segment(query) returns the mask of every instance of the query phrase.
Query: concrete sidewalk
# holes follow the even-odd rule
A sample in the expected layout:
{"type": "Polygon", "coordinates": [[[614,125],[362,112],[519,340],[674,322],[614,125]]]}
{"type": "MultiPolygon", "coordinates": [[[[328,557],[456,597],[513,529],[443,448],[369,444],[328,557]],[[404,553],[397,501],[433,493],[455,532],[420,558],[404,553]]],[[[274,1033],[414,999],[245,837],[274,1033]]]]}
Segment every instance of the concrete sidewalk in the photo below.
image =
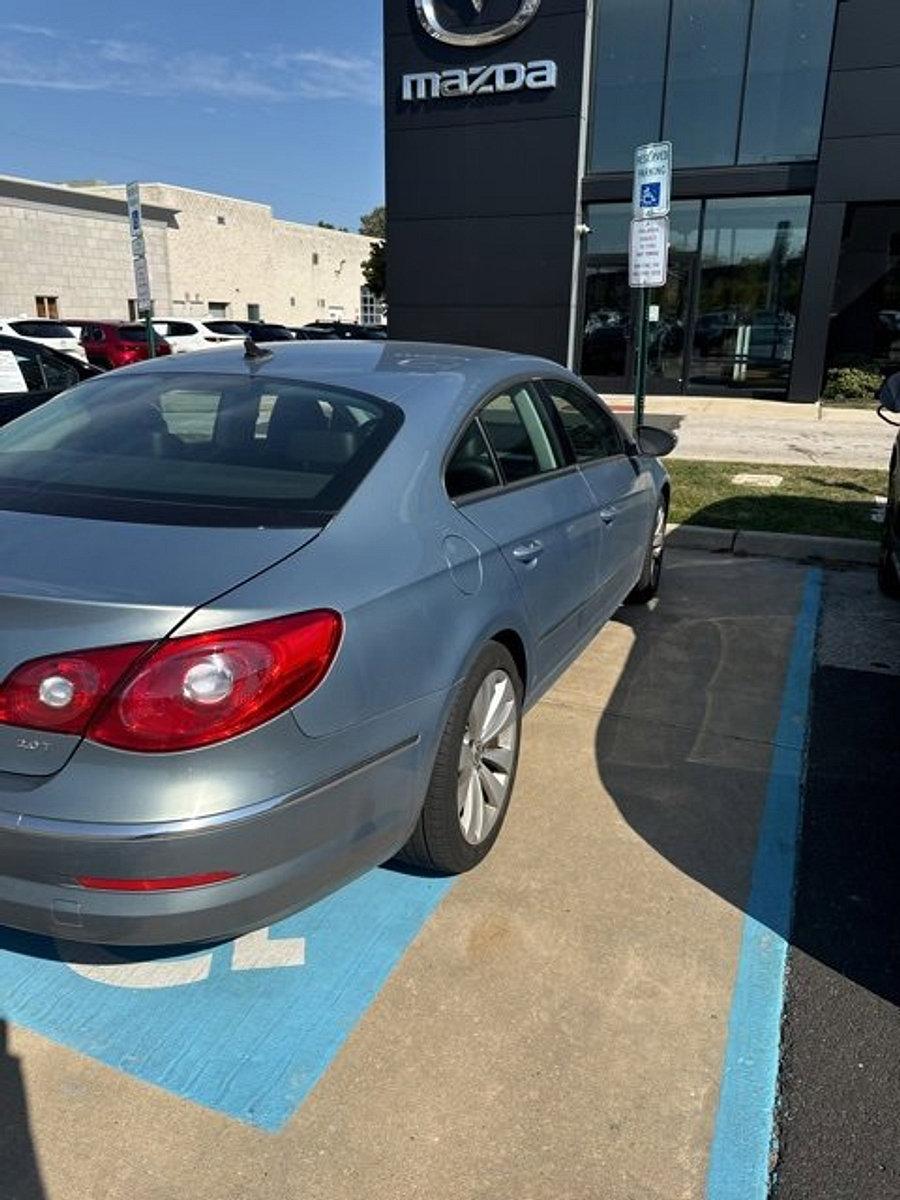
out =
{"type": "MultiPolygon", "coordinates": [[[[677,432],[680,443],[673,456],[690,459],[775,464],[794,464],[886,469],[897,431],[876,416],[874,401],[871,409],[846,409],[734,397],[649,396],[645,408],[647,420],[677,432]]],[[[604,396],[626,425],[630,425],[633,397],[625,395],[604,396]]]]}
{"type": "MultiPolygon", "coordinates": [[[[713,1130],[737,956],[795,621],[807,572],[796,564],[672,551],[659,599],[647,610],[624,609],[527,718],[519,780],[506,826],[490,860],[451,889],[302,1108],[277,1135],[235,1122],[15,1026],[9,1029],[9,1056],[18,1082],[0,1097],[0,1185],[25,1180],[16,1200],[151,1200],[189,1195],[196,1200],[549,1200],[701,1200],[713,1130]]],[[[305,971],[335,951],[312,941],[305,971]]],[[[364,929],[359,970],[366,970],[364,929]]]]}

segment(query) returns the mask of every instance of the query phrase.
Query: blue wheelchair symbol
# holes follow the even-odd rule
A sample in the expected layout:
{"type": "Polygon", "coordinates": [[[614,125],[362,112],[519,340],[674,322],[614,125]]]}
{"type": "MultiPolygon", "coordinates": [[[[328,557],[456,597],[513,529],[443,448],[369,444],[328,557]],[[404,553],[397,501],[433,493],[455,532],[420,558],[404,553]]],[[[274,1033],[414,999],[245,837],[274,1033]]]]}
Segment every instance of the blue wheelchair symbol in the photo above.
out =
{"type": "Polygon", "coordinates": [[[660,206],[661,192],[661,184],[659,181],[642,185],[640,195],[640,206],[643,208],[656,208],[660,206]]]}

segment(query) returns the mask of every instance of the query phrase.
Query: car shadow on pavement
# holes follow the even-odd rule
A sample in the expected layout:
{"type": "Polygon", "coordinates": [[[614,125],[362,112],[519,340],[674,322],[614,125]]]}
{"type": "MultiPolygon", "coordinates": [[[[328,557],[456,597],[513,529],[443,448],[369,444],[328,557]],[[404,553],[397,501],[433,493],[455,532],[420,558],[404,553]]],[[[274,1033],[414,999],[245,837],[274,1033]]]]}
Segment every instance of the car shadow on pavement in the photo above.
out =
{"type": "Polygon", "coordinates": [[[18,1060],[9,1053],[7,1045],[7,1023],[0,1018],[0,1195],[6,1200],[45,1200],[46,1196],[32,1141],[25,1088],[18,1060]]]}
{"type": "MultiPolygon", "coordinates": [[[[604,788],[631,829],[674,867],[736,908],[773,928],[770,911],[752,911],[749,904],[759,825],[771,778],[773,747],[804,569],[770,560],[685,555],[675,571],[669,566],[656,610],[622,608],[614,620],[634,634],[629,656],[600,719],[595,744],[597,769],[604,788]]],[[[898,998],[874,956],[856,953],[852,922],[830,930],[827,936],[802,924],[774,931],[837,973],[895,1002],[898,998]]],[[[844,878],[835,872],[820,899],[826,913],[845,910],[849,902],[841,890],[844,878]]],[[[843,732],[834,731],[835,754],[853,760],[853,741],[841,743],[843,732]]]]}

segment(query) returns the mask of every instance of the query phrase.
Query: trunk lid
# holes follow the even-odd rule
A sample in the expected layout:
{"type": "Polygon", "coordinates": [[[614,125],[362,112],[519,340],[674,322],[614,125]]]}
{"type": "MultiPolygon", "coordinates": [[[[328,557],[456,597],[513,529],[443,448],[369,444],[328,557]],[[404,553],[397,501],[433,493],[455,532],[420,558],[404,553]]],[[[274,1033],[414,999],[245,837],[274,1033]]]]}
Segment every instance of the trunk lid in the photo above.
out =
{"type": "MultiPolygon", "coordinates": [[[[50,654],[162,638],[196,608],[235,587],[311,541],[319,529],[201,528],[136,524],[0,511],[0,681],[24,661],[50,654]]],[[[62,768],[78,743],[78,737],[32,731],[0,724],[0,772],[46,776],[62,768]]]]}

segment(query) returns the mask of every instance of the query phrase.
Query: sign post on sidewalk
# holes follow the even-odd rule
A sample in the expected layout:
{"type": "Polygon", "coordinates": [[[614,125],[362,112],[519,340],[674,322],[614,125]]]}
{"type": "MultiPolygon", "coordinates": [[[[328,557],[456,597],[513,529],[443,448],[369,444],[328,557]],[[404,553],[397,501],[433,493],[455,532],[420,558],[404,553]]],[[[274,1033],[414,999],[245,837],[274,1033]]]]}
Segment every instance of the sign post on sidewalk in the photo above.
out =
{"type": "Polygon", "coordinates": [[[136,290],[138,314],[144,319],[148,346],[148,354],[151,359],[156,356],[156,334],[152,323],[153,307],[145,243],[143,232],[139,186],[138,182],[131,182],[126,185],[126,194],[133,265],[136,290]]]}
{"type": "Polygon", "coordinates": [[[646,388],[650,288],[664,286],[667,280],[669,237],[669,215],[671,199],[672,145],[669,141],[639,146],[635,152],[633,188],[633,217],[631,225],[629,252],[629,283],[631,288],[639,290],[639,311],[635,340],[635,395],[633,425],[635,433],[643,420],[646,388]]]}

